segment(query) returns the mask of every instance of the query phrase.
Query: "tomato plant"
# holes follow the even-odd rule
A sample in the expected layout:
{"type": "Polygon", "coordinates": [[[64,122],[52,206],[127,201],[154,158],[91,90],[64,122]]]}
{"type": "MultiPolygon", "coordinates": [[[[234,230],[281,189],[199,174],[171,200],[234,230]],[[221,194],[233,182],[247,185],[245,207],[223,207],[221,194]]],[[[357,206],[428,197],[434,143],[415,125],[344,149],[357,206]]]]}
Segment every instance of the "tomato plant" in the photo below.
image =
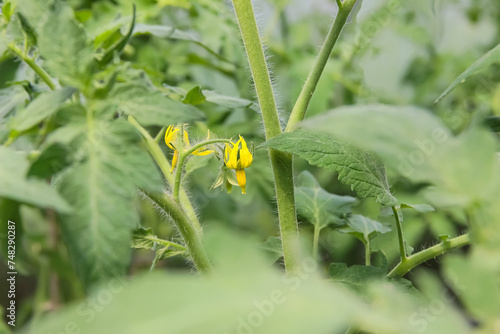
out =
{"type": "Polygon", "coordinates": [[[41,333],[302,333],[491,333],[500,332],[500,206],[500,168],[498,136],[500,120],[500,24],[500,8],[496,0],[452,2],[387,0],[376,3],[359,0],[295,2],[284,0],[261,1],[117,0],[6,0],[1,3],[0,40],[0,203],[2,268],[8,283],[2,298],[4,320],[0,332],[41,333]]]}

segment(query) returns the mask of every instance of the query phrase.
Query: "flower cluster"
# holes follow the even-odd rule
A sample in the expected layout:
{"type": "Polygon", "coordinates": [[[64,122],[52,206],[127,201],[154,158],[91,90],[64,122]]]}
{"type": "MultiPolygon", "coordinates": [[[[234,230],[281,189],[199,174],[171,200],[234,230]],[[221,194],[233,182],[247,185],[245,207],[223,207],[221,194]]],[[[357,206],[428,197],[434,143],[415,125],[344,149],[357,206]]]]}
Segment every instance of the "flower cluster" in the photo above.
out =
{"type": "MultiPolygon", "coordinates": [[[[188,134],[186,130],[183,130],[182,133],[183,133],[182,138],[179,136],[181,129],[178,127],[171,125],[167,129],[165,136],[165,141],[168,147],[174,150],[174,155],[172,160],[172,164],[171,173],[175,168],[178,160],[179,154],[178,148],[182,148],[183,151],[187,151],[190,147],[190,144],[188,134]]],[[[214,152],[213,150],[209,150],[204,147],[197,149],[190,154],[200,156],[205,156],[210,154],[214,152]]],[[[208,132],[207,136],[207,140],[209,139],[210,133],[208,132]]]]}
{"type": "Polygon", "coordinates": [[[230,169],[234,169],[236,172],[236,176],[238,184],[241,188],[243,194],[246,194],[246,175],[244,169],[250,166],[253,160],[253,156],[248,149],[247,145],[243,137],[239,136],[239,140],[235,143],[231,142],[231,144],[226,143],[224,154],[224,161],[226,166],[230,169]]]}
{"type": "MultiPolygon", "coordinates": [[[[246,175],[244,169],[250,166],[253,160],[252,154],[249,150],[246,142],[242,136],[239,136],[239,139],[236,143],[232,142],[225,144],[224,155],[224,165],[218,180],[214,183],[214,188],[226,182],[226,187],[229,192],[231,188],[231,184],[236,184],[241,187],[243,194],[246,194],[246,175]],[[234,174],[229,170],[234,170],[236,175],[236,182],[234,182],[234,174]]],[[[179,150],[186,153],[191,147],[187,131],[180,127],[170,125],[165,134],[165,141],[168,147],[174,150],[171,172],[175,169],[179,158],[179,150]]],[[[205,156],[215,152],[203,146],[191,152],[192,155],[201,156],[205,156]]],[[[209,140],[209,132],[207,138],[209,140]]]]}

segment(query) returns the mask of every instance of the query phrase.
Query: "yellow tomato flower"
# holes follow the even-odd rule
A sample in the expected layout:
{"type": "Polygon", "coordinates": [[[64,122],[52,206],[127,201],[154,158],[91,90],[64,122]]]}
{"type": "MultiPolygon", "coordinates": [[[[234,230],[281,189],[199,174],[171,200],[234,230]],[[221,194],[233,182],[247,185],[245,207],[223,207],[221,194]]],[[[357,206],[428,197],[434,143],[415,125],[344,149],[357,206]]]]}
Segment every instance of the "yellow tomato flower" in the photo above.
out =
{"type": "Polygon", "coordinates": [[[246,177],[244,169],[250,166],[253,160],[253,156],[248,149],[247,145],[243,137],[239,136],[239,140],[235,143],[230,144],[226,143],[224,155],[224,161],[226,166],[231,169],[235,169],[238,184],[241,188],[243,194],[246,194],[246,177]]]}
{"type": "MultiPolygon", "coordinates": [[[[182,138],[179,137],[180,133],[178,132],[181,130],[178,126],[170,125],[167,129],[165,136],[165,142],[169,148],[174,149],[174,155],[172,160],[172,164],[171,173],[175,168],[178,160],[179,154],[178,147],[182,146],[183,151],[187,151],[190,147],[190,144],[187,131],[183,130],[182,138]]],[[[190,154],[198,156],[204,156],[210,154],[214,152],[213,150],[208,150],[205,146],[197,149],[190,154]]],[[[210,134],[208,131],[207,140],[209,139],[210,134]]]]}

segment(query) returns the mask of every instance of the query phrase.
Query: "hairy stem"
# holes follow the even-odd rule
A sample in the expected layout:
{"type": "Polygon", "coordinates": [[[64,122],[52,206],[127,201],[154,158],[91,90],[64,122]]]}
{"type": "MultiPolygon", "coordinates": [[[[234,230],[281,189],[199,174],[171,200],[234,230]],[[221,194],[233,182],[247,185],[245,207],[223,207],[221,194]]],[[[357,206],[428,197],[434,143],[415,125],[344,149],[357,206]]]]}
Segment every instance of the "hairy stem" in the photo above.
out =
{"type": "Polygon", "coordinates": [[[185,161],[187,157],[198,149],[203,147],[207,145],[218,143],[231,143],[231,141],[227,139],[212,139],[214,140],[209,140],[198,143],[182,153],[179,153],[178,163],[176,169],[174,181],[173,196],[176,201],[179,201],[179,191],[181,187],[182,172],[185,161]]]}
{"type": "Polygon", "coordinates": [[[304,119],[311,99],[326,65],[334,47],[349,16],[357,0],[346,0],[343,2],[337,1],[339,8],[337,16],[330,30],[318,55],[311,71],[292,110],[285,132],[293,131],[296,125],[304,119]]]}
{"type": "Polygon", "coordinates": [[[210,273],[212,270],[212,266],[201,241],[201,236],[197,233],[196,229],[178,202],[177,202],[171,197],[165,194],[153,194],[142,190],[143,194],[168,214],[175,223],[182,236],[190,255],[197,270],[202,273],[210,273]]]}
{"type": "Polygon", "coordinates": [[[34,60],[25,55],[26,54],[13,43],[9,43],[9,48],[24,61],[29,67],[33,69],[42,80],[48,85],[51,90],[55,90],[56,86],[50,77],[47,72],[37,65],[34,60]]]}
{"type": "Polygon", "coordinates": [[[396,207],[394,206],[393,205],[392,209],[395,220],[395,222],[397,230],[399,244],[399,248],[401,257],[401,262],[403,263],[408,260],[407,259],[406,251],[405,246],[405,242],[403,234],[401,221],[396,207]]]}
{"type": "MultiPolygon", "coordinates": [[[[282,133],[272,86],[266,61],[252,6],[251,0],[233,0],[234,8],[247,55],[264,123],[266,138],[268,140],[282,133]]],[[[298,231],[295,207],[292,157],[288,154],[270,149],[269,152],[274,178],[281,236],[283,248],[285,266],[287,273],[293,275],[299,271],[299,262],[296,250],[298,231]]]]}
{"type": "MultiPolygon", "coordinates": [[[[148,132],[131,116],[129,116],[128,120],[142,135],[145,140],[145,144],[146,148],[157,164],[162,172],[168,184],[172,186],[174,182],[174,175],[170,172],[171,166],[158,144],[158,140],[152,138],[148,132]]],[[[202,235],[202,228],[192,204],[187,193],[183,187],[180,187],[180,201],[183,208],[199,234],[202,235]]]]}
{"type": "Polygon", "coordinates": [[[414,254],[408,257],[406,261],[400,263],[388,274],[388,278],[401,277],[417,266],[427,261],[445,253],[453,249],[462,247],[470,244],[471,242],[469,234],[464,234],[464,235],[444,241],[436,245],[414,254]]]}

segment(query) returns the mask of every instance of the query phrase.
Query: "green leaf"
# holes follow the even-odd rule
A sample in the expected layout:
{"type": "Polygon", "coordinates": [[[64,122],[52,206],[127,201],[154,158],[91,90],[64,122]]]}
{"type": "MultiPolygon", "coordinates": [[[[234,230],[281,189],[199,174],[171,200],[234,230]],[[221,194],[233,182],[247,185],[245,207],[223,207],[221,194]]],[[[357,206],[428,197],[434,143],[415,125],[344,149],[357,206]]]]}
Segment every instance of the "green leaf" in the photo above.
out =
{"type": "Polygon", "coordinates": [[[57,192],[57,191],[43,180],[32,178],[25,178],[29,165],[25,154],[21,152],[17,152],[10,148],[0,147],[0,179],[0,196],[21,202],[45,208],[53,208],[60,212],[70,212],[70,207],[66,201],[57,192]]]}
{"type": "Polygon", "coordinates": [[[338,228],[337,230],[342,233],[346,233],[352,235],[357,238],[365,244],[366,244],[373,238],[378,234],[383,234],[391,231],[390,227],[386,226],[379,222],[358,214],[349,216],[346,220],[346,226],[338,228]]]}
{"type": "Polygon", "coordinates": [[[103,66],[109,63],[113,58],[115,54],[119,55],[123,50],[127,44],[132,35],[135,24],[136,18],[136,7],[133,3],[133,9],[132,20],[128,32],[124,35],[109,48],[103,54],[98,56],[99,65],[103,66]]]}
{"type": "Polygon", "coordinates": [[[70,156],[70,152],[68,148],[64,145],[57,143],[55,143],[50,145],[42,151],[41,155],[33,162],[28,172],[28,176],[34,176],[40,178],[48,178],[53,175],[59,172],[70,165],[70,161],[68,157],[70,156]]]}
{"type": "Polygon", "coordinates": [[[385,164],[403,175],[420,181],[423,175],[435,171],[423,162],[435,154],[439,145],[450,139],[451,133],[442,123],[439,119],[426,110],[409,106],[369,105],[357,105],[337,108],[315,117],[309,119],[302,123],[303,127],[329,133],[342,140],[374,152],[384,159],[385,164]]]}
{"type": "MultiPolygon", "coordinates": [[[[309,259],[301,263],[300,277],[286,277],[282,271],[270,266],[258,249],[258,243],[249,238],[239,238],[218,229],[206,234],[206,245],[218,273],[202,279],[190,273],[171,270],[143,275],[135,275],[129,280],[116,280],[105,284],[90,295],[89,300],[103,300],[105,294],[108,301],[90,321],[90,310],[78,304],[71,305],[63,311],[42,317],[37,325],[37,334],[56,333],[65,328],[77,328],[83,333],[121,333],[125,334],[158,332],[163,333],[167,327],[169,334],[192,333],[214,334],[227,333],[267,334],[274,333],[301,334],[311,332],[312,327],[315,334],[344,333],[349,326],[371,333],[424,333],[463,334],[470,333],[466,318],[452,307],[448,307],[431,321],[427,321],[422,310],[435,310],[435,300],[427,301],[423,298],[408,293],[407,288],[401,289],[391,281],[373,282],[369,278],[365,296],[356,295],[339,284],[345,283],[326,282],[319,273],[323,269],[309,259]],[[423,332],[420,326],[409,326],[409,317],[425,322],[426,328],[423,332]],[[81,316],[84,309],[89,311],[87,316],[81,316]]],[[[31,327],[27,326],[18,333],[25,334],[30,333],[31,327]]],[[[378,272],[367,276],[376,279],[378,272]]]]}
{"type": "Polygon", "coordinates": [[[24,16],[28,22],[35,30],[39,32],[42,28],[44,24],[50,17],[50,10],[49,6],[50,2],[41,0],[17,0],[17,5],[15,10],[20,12],[24,16]]]}
{"type": "Polygon", "coordinates": [[[468,78],[477,74],[481,72],[493,64],[500,62],[500,44],[499,44],[476,61],[468,68],[454,80],[444,92],[436,99],[435,103],[437,103],[447,95],[454,89],[459,85],[465,82],[468,78]]]}
{"type": "Polygon", "coordinates": [[[62,84],[79,88],[85,88],[88,84],[90,77],[90,65],[93,60],[93,54],[87,40],[85,32],[75,19],[74,14],[71,8],[59,2],[55,2],[51,9],[50,16],[45,23],[39,33],[38,44],[40,54],[44,59],[44,65],[52,76],[57,77],[62,84]]]}
{"type": "Polygon", "coordinates": [[[11,122],[10,126],[18,132],[25,131],[36,125],[56,112],[64,101],[66,101],[75,91],[73,88],[67,87],[55,91],[51,91],[43,93],[40,95],[27,106],[25,110],[18,112],[11,122]]]}
{"type": "Polygon", "coordinates": [[[196,107],[173,100],[165,96],[161,92],[149,90],[145,87],[132,84],[118,84],[110,93],[109,97],[111,102],[117,105],[119,110],[127,114],[135,117],[141,125],[145,126],[152,125],[158,125],[162,126],[166,125],[192,121],[204,117],[196,107]]]}
{"type": "Polygon", "coordinates": [[[427,204],[413,204],[401,203],[401,208],[410,208],[420,213],[426,213],[435,211],[435,209],[431,206],[427,204]]]}
{"type": "Polygon", "coordinates": [[[429,200],[436,205],[463,205],[487,198],[496,186],[494,169],[499,165],[495,158],[495,139],[492,133],[484,128],[476,120],[469,129],[455,138],[438,118],[426,110],[414,107],[375,105],[360,105],[338,108],[320,116],[313,117],[302,124],[306,127],[335,134],[336,137],[375,153],[381,158],[388,168],[416,183],[429,183],[437,186],[427,191],[429,200]]]}
{"type": "Polygon", "coordinates": [[[184,177],[185,177],[197,170],[204,167],[208,166],[212,157],[212,155],[208,155],[206,156],[193,156],[189,157],[189,158],[185,164],[185,170],[184,177]]]}
{"type": "Polygon", "coordinates": [[[37,37],[37,35],[33,27],[32,27],[24,16],[24,15],[19,12],[16,13],[16,14],[20,24],[21,28],[26,35],[28,42],[32,45],[36,45],[37,37]]]}
{"type": "Polygon", "coordinates": [[[306,160],[311,164],[317,166],[339,173],[339,180],[344,183],[350,185],[360,198],[375,197],[381,204],[389,206],[397,204],[397,200],[391,193],[386,176],[385,168],[375,156],[326,134],[301,130],[282,134],[261,145],[263,147],[267,147],[294,154],[306,160]]]}
{"type": "MultiPolygon", "coordinates": [[[[257,108],[253,102],[249,100],[237,97],[222,95],[214,91],[210,90],[202,90],[201,93],[205,98],[207,102],[213,103],[223,107],[231,109],[248,107],[257,108]]],[[[187,92],[183,88],[174,86],[164,85],[164,87],[181,96],[186,96],[187,92]]]]}
{"type": "Polygon", "coordinates": [[[182,102],[186,104],[188,104],[195,105],[200,104],[206,101],[206,97],[204,96],[200,86],[197,86],[193,88],[185,95],[185,97],[182,102]]]}
{"type": "Polygon", "coordinates": [[[372,266],[368,266],[356,265],[349,267],[344,263],[331,263],[329,271],[329,275],[331,280],[337,283],[340,283],[350,289],[361,293],[365,292],[370,282],[380,280],[386,280],[386,272],[383,268],[372,266]]]}
{"type": "Polygon", "coordinates": [[[2,119],[17,106],[22,104],[29,99],[29,95],[23,87],[19,85],[14,85],[0,90],[0,119],[2,119]]]}
{"type": "Polygon", "coordinates": [[[443,266],[444,275],[454,292],[460,299],[463,303],[468,311],[478,320],[487,319],[496,319],[500,313],[500,289],[498,283],[498,273],[491,266],[489,269],[482,255],[478,258],[471,257],[467,258],[457,255],[449,255],[444,258],[443,266]]]}
{"type": "Polygon", "coordinates": [[[152,35],[159,38],[166,38],[171,39],[188,41],[196,44],[203,48],[211,54],[222,60],[227,61],[217,52],[213,50],[209,47],[205,45],[197,35],[191,32],[187,32],[176,28],[171,26],[161,25],[156,25],[144,24],[140,23],[135,25],[133,35],[141,35],[145,34],[152,35]]]}
{"type": "Polygon", "coordinates": [[[274,263],[283,256],[283,251],[281,239],[277,237],[272,236],[267,238],[265,242],[262,244],[260,248],[263,249],[270,259],[270,263],[274,263]]]}
{"type": "Polygon", "coordinates": [[[184,246],[178,245],[168,241],[160,239],[152,232],[151,228],[145,228],[141,226],[133,232],[132,246],[133,248],[150,249],[155,251],[155,257],[152,264],[152,268],[155,267],[157,262],[164,259],[178,255],[186,255],[186,250],[184,246]]]}
{"type": "Polygon", "coordinates": [[[138,224],[138,216],[132,203],[137,187],[143,188],[158,192],[162,190],[162,182],[158,170],[145,150],[141,149],[139,135],[131,125],[121,119],[112,122],[90,119],[84,132],[80,134],[82,138],[79,155],[83,158],[63,174],[59,183],[61,192],[74,208],[72,215],[63,215],[61,221],[62,233],[78,273],[87,288],[96,282],[122,275],[130,260],[130,246],[132,231],[138,224]]]}
{"type": "Polygon", "coordinates": [[[140,226],[133,232],[132,239],[132,247],[134,248],[145,249],[153,249],[155,245],[155,241],[150,239],[152,238],[150,237],[156,237],[153,233],[151,228],[145,228],[141,226],[140,226]]]}
{"type": "Polygon", "coordinates": [[[313,175],[309,171],[304,171],[299,175],[295,195],[297,214],[307,219],[307,221],[321,229],[331,224],[343,225],[343,221],[342,217],[351,212],[352,205],[356,202],[356,199],[350,196],[341,196],[329,193],[320,187],[313,175]]]}
{"type": "Polygon", "coordinates": [[[206,98],[206,101],[231,109],[249,107],[253,106],[254,104],[252,101],[236,97],[222,95],[210,90],[204,90],[202,91],[206,98]]]}
{"type": "MultiPolygon", "coordinates": [[[[244,239],[226,239],[227,232],[221,235],[218,229],[218,236],[210,235],[206,243],[215,262],[220,267],[216,274],[201,279],[192,274],[178,273],[155,273],[138,277],[131,282],[118,280],[114,281],[111,302],[91,321],[77,312],[77,305],[51,318],[47,317],[37,324],[37,334],[51,334],[71,322],[84,333],[141,333],[162,331],[166,327],[169,334],[192,333],[214,334],[219,333],[252,333],[256,334],[275,333],[297,334],[306,332],[308,328],[313,328],[316,334],[336,333],[346,329],[349,321],[368,324],[369,310],[361,299],[338,287],[327,284],[315,274],[314,270],[304,265],[302,277],[294,279],[287,278],[279,271],[274,269],[266,263],[261,254],[256,252],[257,246],[244,239]],[[259,326],[254,326],[253,318],[257,318],[259,326]],[[221,270],[227,268],[238,268],[238,270],[221,270]],[[142,307],[133,307],[132,302],[142,307]],[[168,300],[176,302],[164,302],[168,300]]],[[[387,316],[377,319],[378,326],[390,324],[394,320],[387,316]]],[[[94,299],[104,290],[98,290],[90,298],[94,299]]],[[[393,326],[395,332],[399,332],[400,326],[393,326]]]]}

